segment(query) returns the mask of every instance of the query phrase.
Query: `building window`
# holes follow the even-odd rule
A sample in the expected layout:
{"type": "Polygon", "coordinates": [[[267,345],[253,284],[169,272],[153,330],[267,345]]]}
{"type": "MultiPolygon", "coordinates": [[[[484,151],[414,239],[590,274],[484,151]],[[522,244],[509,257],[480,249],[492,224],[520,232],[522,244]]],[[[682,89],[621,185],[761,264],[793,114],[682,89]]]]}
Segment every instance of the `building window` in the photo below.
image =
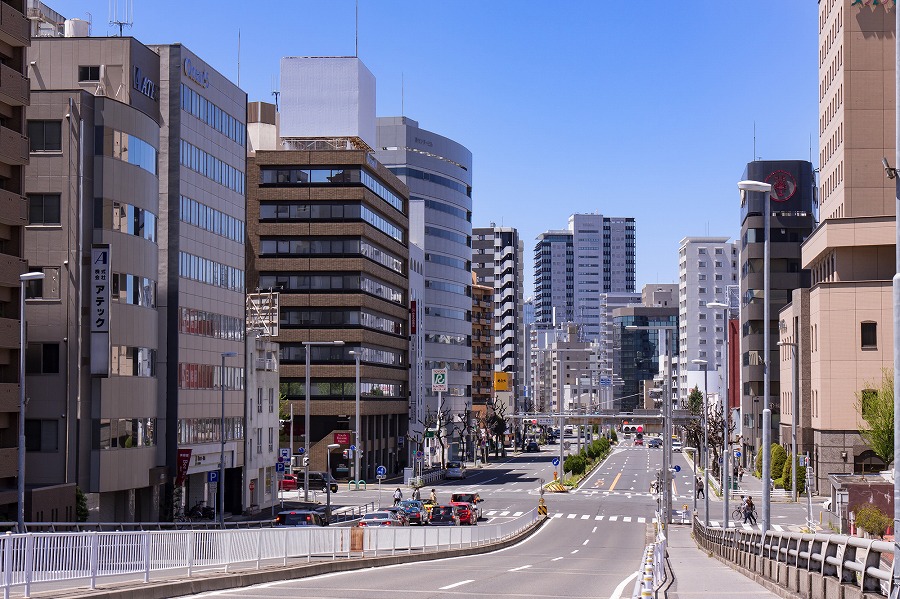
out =
{"type": "Polygon", "coordinates": [[[31,152],[61,152],[61,121],[39,120],[33,121],[28,121],[27,128],[27,134],[29,138],[31,152]]]}
{"type": "Polygon", "coordinates": [[[59,374],[59,344],[55,343],[28,343],[26,351],[26,374],[59,374]]]}
{"type": "Polygon", "coordinates": [[[274,388],[269,388],[268,391],[269,413],[274,413],[274,407],[275,403],[274,398],[274,388]]]}
{"type": "Polygon", "coordinates": [[[262,452],[262,431],[263,429],[261,427],[256,429],[257,448],[257,454],[261,454],[262,452]]]}
{"type": "Polygon", "coordinates": [[[861,323],[860,327],[861,335],[861,349],[877,349],[877,322],[867,321],[861,323]]]}
{"type": "Polygon", "coordinates": [[[270,453],[274,452],[274,428],[269,426],[268,431],[268,452],[270,453]]]}
{"type": "Polygon", "coordinates": [[[263,413],[263,389],[258,387],[257,392],[257,413],[263,413]]]}
{"type": "Polygon", "coordinates": [[[29,225],[61,225],[60,194],[28,194],[29,206],[29,225]]]}
{"type": "Polygon", "coordinates": [[[45,420],[31,419],[25,419],[25,428],[26,452],[54,452],[58,451],[58,421],[46,419],[45,420]]]}
{"type": "Polygon", "coordinates": [[[100,66],[78,66],[78,78],[79,82],[98,82],[100,79],[100,66]]]}

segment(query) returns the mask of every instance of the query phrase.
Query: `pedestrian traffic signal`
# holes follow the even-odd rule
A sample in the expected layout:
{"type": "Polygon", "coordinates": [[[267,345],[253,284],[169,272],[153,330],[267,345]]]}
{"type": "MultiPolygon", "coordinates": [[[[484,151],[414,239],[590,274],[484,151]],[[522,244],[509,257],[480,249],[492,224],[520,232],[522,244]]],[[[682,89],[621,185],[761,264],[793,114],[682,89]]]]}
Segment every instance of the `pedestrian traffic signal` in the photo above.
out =
{"type": "Polygon", "coordinates": [[[309,465],[309,457],[304,456],[302,459],[303,463],[303,467],[308,467],[309,465]]]}

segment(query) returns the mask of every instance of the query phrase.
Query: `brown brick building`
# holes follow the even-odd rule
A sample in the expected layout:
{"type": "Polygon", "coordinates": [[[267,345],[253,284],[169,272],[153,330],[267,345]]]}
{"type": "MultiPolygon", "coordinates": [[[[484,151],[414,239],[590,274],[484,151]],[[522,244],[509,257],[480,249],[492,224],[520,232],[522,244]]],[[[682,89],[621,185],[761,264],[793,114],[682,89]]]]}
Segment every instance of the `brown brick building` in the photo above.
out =
{"type": "MultiPolygon", "coordinates": [[[[408,188],[364,150],[258,151],[248,159],[248,289],[273,289],[280,292],[280,326],[279,330],[281,393],[294,405],[294,448],[302,446],[304,440],[305,378],[305,341],[344,341],[344,346],[312,346],[310,466],[314,470],[325,470],[325,446],[345,438],[337,433],[352,430],[355,417],[355,369],[353,352],[361,352],[361,468],[364,478],[372,478],[377,465],[384,465],[391,473],[400,471],[405,462],[401,440],[407,432],[409,407],[408,188]]],[[[336,450],[331,460],[334,476],[347,477],[350,464],[336,450]]]]}
{"type": "Polygon", "coordinates": [[[478,282],[475,273],[473,273],[471,318],[472,322],[472,391],[473,409],[477,412],[483,412],[484,408],[477,407],[489,405],[492,399],[494,360],[494,343],[493,330],[494,308],[494,288],[478,282]]]}

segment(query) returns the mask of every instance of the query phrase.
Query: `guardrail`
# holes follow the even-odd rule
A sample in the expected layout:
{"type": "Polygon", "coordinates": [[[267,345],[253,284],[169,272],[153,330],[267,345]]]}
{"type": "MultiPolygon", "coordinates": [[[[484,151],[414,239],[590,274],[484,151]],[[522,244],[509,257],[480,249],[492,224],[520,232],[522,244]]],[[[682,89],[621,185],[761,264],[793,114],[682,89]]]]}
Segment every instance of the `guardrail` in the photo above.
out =
{"type": "Polygon", "coordinates": [[[666,580],[665,565],[667,541],[662,522],[661,513],[657,512],[656,518],[659,528],[656,535],[655,542],[648,545],[632,592],[632,599],[639,599],[643,597],[655,596],[658,590],[666,580]]]}
{"type": "Polygon", "coordinates": [[[251,529],[8,534],[0,537],[0,581],[7,599],[14,588],[22,587],[26,598],[33,590],[87,588],[95,590],[98,578],[116,577],[117,581],[140,580],[146,583],[161,572],[170,577],[181,575],[190,577],[196,569],[223,568],[226,573],[235,569],[258,569],[271,565],[287,566],[289,562],[433,552],[482,546],[506,540],[532,526],[540,519],[536,508],[520,517],[504,523],[466,527],[389,527],[381,528],[335,527],[318,528],[294,527],[251,529]]]}
{"type": "Polygon", "coordinates": [[[866,593],[882,596],[890,596],[892,543],[850,536],[771,531],[766,532],[706,527],[696,518],[693,525],[695,538],[702,547],[747,570],[801,595],[814,598],[862,596],[866,593]],[[856,595],[847,594],[849,590],[857,591],[856,595]]]}

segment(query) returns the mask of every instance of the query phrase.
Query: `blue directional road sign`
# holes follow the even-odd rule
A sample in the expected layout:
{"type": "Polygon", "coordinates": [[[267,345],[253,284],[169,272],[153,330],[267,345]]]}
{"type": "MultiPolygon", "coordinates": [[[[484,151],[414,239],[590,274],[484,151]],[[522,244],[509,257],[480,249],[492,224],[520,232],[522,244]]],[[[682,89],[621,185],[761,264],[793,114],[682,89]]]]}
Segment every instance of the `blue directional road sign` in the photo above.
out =
{"type": "Polygon", "coordinates": [[[303,447],[299,447],[301,448],[298,448],[297,452],[299,455],[303,455],[305,452],[305,448],[303,447]]]}
{"type": "Polygon", "coordinates": [[[552,460],[553,467],[554,466],[558,466],[560,462],[558,457],[554,457],[552,460]]]}
{"type": "Polygon", "coordinates": [[[675,471],[676,472],[680,472],[681,468],[680,466],[676,464],[673,468],[675,471]]]}
{"type": "Polygon", "coordinates": [[[386,468],[383,466],[378,466],[376,469],[376,475],[379,476],[385,476],[386,474],[386,468]]]}
{"type": "Polygon", "coordinates": [[[219,472],[215,470],[213,471],[209,471],[207,474],[207,482],[212,483],[218,483],[218,480],[219,472]]]}
{"type": "Polygon", "coordinates": [[[734,454],[736,458],[740,458],[741,456],[742,455],[740,451],[735,451],[734,454]]]}
{"type": "Polygon", "coordinates": [[[349,448],[350,451],[354,451],[356,450],[356,446],[354,445],[350,445],[349,448]]]}
{"type": "Polygon", "coordinates": [[[279,462],[275,464],[276,473],[283,473],[285,470],[285,465],[283,462],[279,462]]]}
{"type": "Polygon", "coordinates": [[[290,459],[290,449],[288,448],[280,448],[280,458],[284,461],[286,461],[290,459]]]}

